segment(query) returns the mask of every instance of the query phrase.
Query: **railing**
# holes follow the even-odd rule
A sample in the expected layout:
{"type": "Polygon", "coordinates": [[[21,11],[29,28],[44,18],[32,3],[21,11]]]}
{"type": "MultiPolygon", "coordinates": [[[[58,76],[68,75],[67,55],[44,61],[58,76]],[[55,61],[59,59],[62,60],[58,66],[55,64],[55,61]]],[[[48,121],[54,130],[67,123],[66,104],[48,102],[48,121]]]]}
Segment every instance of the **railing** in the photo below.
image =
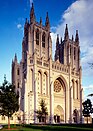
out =
{"type": "Polygon", "coordinates": [[[37,59],[37,64],[40,65],[42,65],[42,61],[38,60],[37,59]]]}
{"type": "Polygon", "coordinates": [[[78,73],[77,71],[72,69],[71,74],[77,76],[79,75],[79,71],[78,73]]]}
{"type": "Polygon", "coordinates": [[[68,73],[68,66],[66,65],[64,65],[60,63],[53,62],[52,64],[52,68],[56,70],[57,70],[68,73]]]}
{"type": "Polygon", "coordinates": [[[43,62],[43,66],[48,67],[49,65],[50,64],[44,63],[43,62]]]}

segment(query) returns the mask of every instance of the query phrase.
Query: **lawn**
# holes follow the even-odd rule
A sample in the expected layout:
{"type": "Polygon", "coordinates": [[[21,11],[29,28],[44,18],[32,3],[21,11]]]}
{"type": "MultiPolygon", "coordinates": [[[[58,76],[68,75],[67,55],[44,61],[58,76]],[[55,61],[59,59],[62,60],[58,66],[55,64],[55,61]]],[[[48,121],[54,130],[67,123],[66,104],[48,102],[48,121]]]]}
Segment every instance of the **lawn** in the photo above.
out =
{"type": "Polygon", "coordinates": [[[93,131],[93,125],[88,125],[82,124],[84,125],[77,125],[79,124],[75,125],[77,124],[73,125],[68,125],[70,124],[66,125],[67,124],[63,125],[29,125],[19,126],[15,126],[11,125],[11,129],[9,130],[5,129],[8,127],[6,126],[0,131],[70,131],[68,130],[75,131],[93,131]]]}

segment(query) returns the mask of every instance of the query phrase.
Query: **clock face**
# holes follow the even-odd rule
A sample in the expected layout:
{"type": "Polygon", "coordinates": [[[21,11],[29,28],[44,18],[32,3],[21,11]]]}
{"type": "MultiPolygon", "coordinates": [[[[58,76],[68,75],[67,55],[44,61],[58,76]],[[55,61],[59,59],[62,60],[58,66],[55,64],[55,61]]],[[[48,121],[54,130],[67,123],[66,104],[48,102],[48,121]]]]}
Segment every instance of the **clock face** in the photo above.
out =
{"type": "Polygon", "coordinates": [[[62,85],[61,84],[59,80],[55,80],[54,85],[54,92],[60,92],[61,90],[62,85]]]}

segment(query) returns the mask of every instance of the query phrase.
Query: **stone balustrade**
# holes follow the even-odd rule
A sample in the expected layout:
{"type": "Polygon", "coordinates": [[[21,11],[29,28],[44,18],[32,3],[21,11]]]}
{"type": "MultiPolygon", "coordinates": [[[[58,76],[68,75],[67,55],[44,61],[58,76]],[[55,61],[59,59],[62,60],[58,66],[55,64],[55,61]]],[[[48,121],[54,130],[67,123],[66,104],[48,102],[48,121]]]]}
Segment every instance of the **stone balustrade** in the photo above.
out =
{"type": "Polygon", "coordinates": [[[52,64],[52,68],[56,70],[57,70],[68,73],[68,66],[66,65],[64,65],[60,63],[53,62],[52,64]]]}

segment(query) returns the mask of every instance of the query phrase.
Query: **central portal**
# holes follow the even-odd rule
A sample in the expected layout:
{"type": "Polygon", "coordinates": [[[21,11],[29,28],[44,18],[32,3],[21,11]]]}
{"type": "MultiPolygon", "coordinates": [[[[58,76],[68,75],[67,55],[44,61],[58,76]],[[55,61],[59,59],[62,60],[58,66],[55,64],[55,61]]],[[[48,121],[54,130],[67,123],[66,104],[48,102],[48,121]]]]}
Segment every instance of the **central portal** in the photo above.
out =
{"type": "Polygon", "coordinates": [[[60,116],[56,115],[54,115],[54,122],[56,123],[60,123],[60,116]]]}
{"type": "Polygon", "coordinates": [[[65,96],[65,91],[66,87],[65,89],[65,84],[63,80],[59,77],[54,81],[54,104],[55,102],[54,108],[55,106],[54,111],[54,122],[57,123],[63,123],[65,120],[65,107],[66,105],[65,100],[66,94],[65,96]]]}
{"type": "Polygon", "coordinates": [[[55,108],[54,113],[54,122],[57,123],[63,123],[64,121],[64,112],[63,108],[59,105],[55,108]]]}

